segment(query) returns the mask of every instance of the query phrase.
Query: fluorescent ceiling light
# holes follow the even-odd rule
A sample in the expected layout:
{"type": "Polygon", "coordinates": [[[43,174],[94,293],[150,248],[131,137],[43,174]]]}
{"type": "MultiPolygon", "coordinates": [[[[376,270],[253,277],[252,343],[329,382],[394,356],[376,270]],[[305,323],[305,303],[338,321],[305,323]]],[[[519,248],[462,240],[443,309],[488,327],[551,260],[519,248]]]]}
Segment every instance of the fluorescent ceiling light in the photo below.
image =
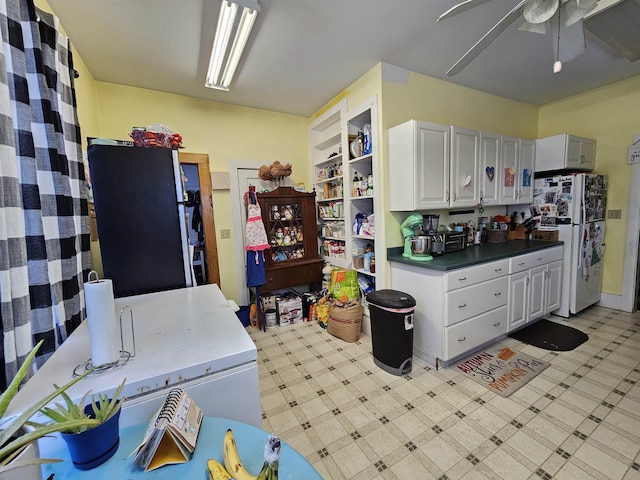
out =
{"type": "Polygon", "coordinates": [[[213,44],[210,61],[205,83],[206,87],[219,89],[228,91],[235,72],[245,47],[260,8],[257,0],[222,0],[221,7],[213,44]],[[238,8],[242,8],[240,18],[236,23],[238,8]],[[229,44],[232,37],[231,48],[229,44]]]}

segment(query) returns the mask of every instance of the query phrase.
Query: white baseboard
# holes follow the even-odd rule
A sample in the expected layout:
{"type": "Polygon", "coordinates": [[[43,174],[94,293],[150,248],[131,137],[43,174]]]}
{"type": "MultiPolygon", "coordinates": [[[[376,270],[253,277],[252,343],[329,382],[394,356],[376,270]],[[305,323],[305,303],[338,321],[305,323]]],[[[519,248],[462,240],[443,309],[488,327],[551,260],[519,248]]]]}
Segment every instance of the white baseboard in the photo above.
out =
{"type": "Polygon", "coordinates": [[[598,305],[601,306],[618,310],[623,310],[622,305],[622,296],[613,294],[601,293],[601,299],[598,305]]]}

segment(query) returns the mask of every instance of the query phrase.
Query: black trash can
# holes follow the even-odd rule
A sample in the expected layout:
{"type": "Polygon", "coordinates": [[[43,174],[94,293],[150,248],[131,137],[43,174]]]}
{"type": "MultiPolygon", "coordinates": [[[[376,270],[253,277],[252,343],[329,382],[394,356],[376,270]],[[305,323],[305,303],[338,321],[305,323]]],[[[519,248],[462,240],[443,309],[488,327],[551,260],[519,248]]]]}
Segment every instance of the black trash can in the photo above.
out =
{"type": "Polygon", "coordinates": [[[375,364],[389,373],[400,376],[411,372],[412,364],[414,313],[416,302],[411,295],[399,291],[388,289],[370,292],[366,297],[370,310],[372,345],[375,364]]]}

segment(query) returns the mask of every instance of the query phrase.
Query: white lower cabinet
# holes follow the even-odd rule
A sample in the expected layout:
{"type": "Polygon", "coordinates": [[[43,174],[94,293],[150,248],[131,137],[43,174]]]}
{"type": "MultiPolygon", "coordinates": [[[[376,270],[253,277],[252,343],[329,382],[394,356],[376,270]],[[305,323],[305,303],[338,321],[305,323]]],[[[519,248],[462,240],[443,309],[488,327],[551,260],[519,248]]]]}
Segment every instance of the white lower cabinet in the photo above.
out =
{"type": "Polygon", "coordinates": [[[531,321],[536,320],[559,308],[560,302],[561,277],[562,269],[562,247],[557,247],[540,252],[514,257],[510,261],[509,286],[508,332],[510,332],[520,328],[531,321]]]}
{"type": "Polygon", "coordinates": [[[391,261],[391,288],[413,295],[417,302],[414,314],[414,355],[430,365],[437,367],[455,361],[474,350],[501,338],[509,332],[543,316],[559,307],[562,264],[562,246],[557,246],[522,255],[449,271],[440,271],[391,261]]]}
{"type": "Polygon", "coordinates": [[[452,359],[505,334],[507,331],[507,307],[506,304],[498,308],[464,321],[449,327],[444,327],[444,345],[443,360],[452,359]]]}

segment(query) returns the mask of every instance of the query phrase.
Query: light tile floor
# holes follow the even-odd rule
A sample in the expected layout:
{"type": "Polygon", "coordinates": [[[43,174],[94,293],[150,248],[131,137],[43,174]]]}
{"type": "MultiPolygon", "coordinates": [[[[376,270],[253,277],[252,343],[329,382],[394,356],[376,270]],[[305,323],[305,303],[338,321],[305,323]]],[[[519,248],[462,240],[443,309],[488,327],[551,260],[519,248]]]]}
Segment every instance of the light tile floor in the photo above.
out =
{"type": "Polygon", "coordinates": [[[501,341],[509,346],[551,363],[550,367],[506,399],[447,367],[436,371],[415,358],[411,374],[400,377],[389,374],[374,365],[370,337],[363,335],[357,343],[347,343],[328,334],[314,322],[273,328],[264,333],[247,327],[258,348],[263,428],[275,433],[306,457],[325,479],[403,479],[503,479],[507,480],[534,479],[586,480],[591,479],[640,479],[640,313],[631,314],[594,306],[568,321],[558,316],[550,319],[578,328],[589,335],[589,340],[571,352],[549,352],[508,338],[501,341]]]}

